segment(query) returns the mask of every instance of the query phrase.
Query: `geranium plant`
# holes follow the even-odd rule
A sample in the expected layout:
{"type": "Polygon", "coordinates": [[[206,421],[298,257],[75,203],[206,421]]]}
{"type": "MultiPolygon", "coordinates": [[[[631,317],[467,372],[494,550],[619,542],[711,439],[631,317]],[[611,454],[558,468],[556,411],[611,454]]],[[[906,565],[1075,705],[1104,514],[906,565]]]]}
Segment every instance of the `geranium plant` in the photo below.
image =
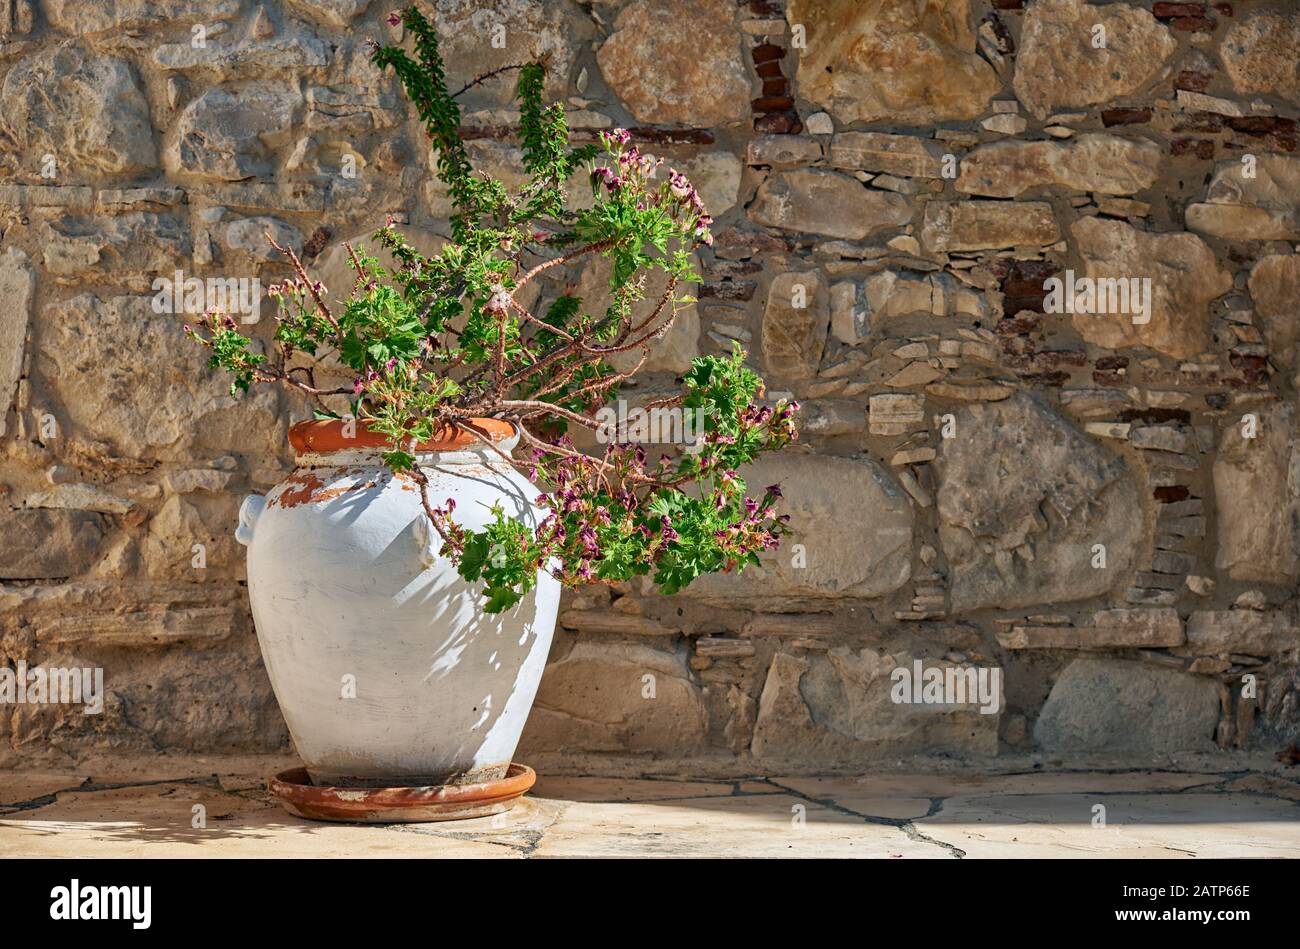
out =
{"type": "Polygon", "coordinates": [[[233,373],[232,392],[266,381],[300,389],[317,403],[317,416],[338,418],[322,400],[345,395],[353,418],[388,439],[383,463],[417,481],[425,511],[462,578],[484,582],[487,612],[508,609],[533,586],[540,568],[569,585],[650,575],[664,593],[677,592],[700,575],[757,564],[759,552],[776,546],[786,518],[775,511],[781,491],[774,484],[750,495],[737,471],[761,453],[780,448],[796,436],[793,403],[764,404],[761,378],[743,365],[744,353],[698,357],[684,375],[681,395],[653,405],[694,410],[703,430],[691,451],[651,459],[640,444],[607,444],[591,455],[575,448],[568,427],[599,429],[594,415],[644,363],[651,347],[667,334],[679,309],[692,301],[677,289],[698,280],[691,258],[698,245],[711,243],[711,219],[687,177],[637,149],[623,129],[600,134],[599,145],[571,146],[562,104],[543,105],[543,65],[520,66],[517,89],[525,184],[516,191],[472,169],[462,137],[457,97],[449,93],[435,30],[414,6],[390,18],[411,34],[413,55],[398,46],[374,46],[373,62],[395,71],[438,153],[437,171],[454,204],[450,240],[436,256],[421,255],[389,221],[373,235],[397,264],[389,269],[361,248],[347,248],[356,279],[347,300],[332,303],[292,249],[275,245],[292,265],[294,276],[268,290],[279,302],[272,345],[264,348],[223,314],[210,313],[187,332],[210,350],[210,364],[233,373]],[[545,516],[534,529],[498,509],[485,530],[471,531],[456,522],[453,502],[430,498],[427,478],[416,463],[416,444],[454,425],[492,444],[473,419],[511,420],[519,432],[521,460],[507,457],[538,485],[545,516]],[[575,296],[561,294],[536,314],[520,303],[521,291],[548,270],[598,255],[610,259],[610,306],[591,314],[575,296]],[[571,177],[584,173],[595,195],[590,209],[568,210],[565,192],[571,177]],[[667,288],[634,316],[651,271],[665,272],[667,288]],[[354,377],[352,385],[317,386],[322,366],[354,377]],[[641,357],[629,372],[615,371],[609,358],[627,352],[641,357]]]}

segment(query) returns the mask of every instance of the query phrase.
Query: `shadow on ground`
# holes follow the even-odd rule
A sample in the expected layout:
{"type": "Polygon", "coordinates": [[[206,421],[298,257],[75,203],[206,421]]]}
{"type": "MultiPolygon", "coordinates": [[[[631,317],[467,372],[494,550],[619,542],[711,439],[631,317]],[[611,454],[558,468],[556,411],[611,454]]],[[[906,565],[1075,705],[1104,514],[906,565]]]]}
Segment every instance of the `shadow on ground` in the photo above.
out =
{"type": "Polygon", "coordinates": [[[608,856],[623,857],[826,857],[934,858],[1009,857],[1300,857],[1300,773],[1289,771],[1041,771],[1000,774],[891,774],[824,778],[767,776],[727,780],[660,778],[545,777],[513,811],[492,817],[456,822],[366,826],[311,822],[287,815],[265,791],[264,775],[280,769],[284,762],[252,760],[236,769],[203,773],[194,765],[161,778],[138,773],[113,779],[71,772],[13,772],[0,776],[0,855],[53,857],[406,857],[495,858],[608,856]]]}

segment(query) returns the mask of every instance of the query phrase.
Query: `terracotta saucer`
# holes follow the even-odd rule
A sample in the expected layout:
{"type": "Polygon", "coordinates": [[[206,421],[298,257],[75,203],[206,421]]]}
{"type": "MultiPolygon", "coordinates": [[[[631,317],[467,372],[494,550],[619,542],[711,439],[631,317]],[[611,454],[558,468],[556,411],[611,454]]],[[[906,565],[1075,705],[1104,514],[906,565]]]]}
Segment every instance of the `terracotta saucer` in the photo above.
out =
{"type": "Polygon", "coordinates": [[[291,814],[313,820],[368,823],[424,822],[477,818],[507,811],[537,781],[534,770],[523,764],[511,763],[504,778],[473,784],[375,788],[315,786],[311,783],[305,768],[290,769],[272,777],[268,783],[269,791],[291,814]]]}

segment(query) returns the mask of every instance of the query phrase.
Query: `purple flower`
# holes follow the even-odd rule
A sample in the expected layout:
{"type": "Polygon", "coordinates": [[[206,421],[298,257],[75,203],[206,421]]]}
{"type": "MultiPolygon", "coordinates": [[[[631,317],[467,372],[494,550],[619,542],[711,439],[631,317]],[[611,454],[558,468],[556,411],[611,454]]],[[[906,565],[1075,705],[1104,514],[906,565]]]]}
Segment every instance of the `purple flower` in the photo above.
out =
{"type": "Polygon", "coordinates": [[[784,497],[779,483],[768,486],[764,489],[766,493],[777,499],[784,497]]]}
{"type": "Polygon", "coordinates": [[[402,21],[401,12],[395,11],[389,14],[387,18],[388,25],[396,27],[400,25],[402,21]]]}
{"type": "Polygon", "coordinates": [[[670,169],[669,180],[671,192],[677,199],[688,199],[694,190],[686,176],[674,169],[670,169]]]}

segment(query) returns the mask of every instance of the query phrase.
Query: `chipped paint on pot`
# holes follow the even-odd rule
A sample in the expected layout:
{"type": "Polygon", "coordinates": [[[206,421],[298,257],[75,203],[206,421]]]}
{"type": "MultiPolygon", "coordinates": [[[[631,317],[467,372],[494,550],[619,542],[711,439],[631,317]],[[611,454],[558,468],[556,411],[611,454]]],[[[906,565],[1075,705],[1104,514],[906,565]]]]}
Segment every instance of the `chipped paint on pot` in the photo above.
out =
{"type": "MultiPolygon", "coordinates": [[[[381,462],[382,442],[338,439],[338,421],[296,424],[290,438],[298,452],[295,471],[266,494],[245,499],[236,538],[247,547],[249,593],[259,641],[273,688],[297,748],[314,783],[341,786],[431,785],[489,781],[505,776],[533,701],[550,646],[559,600],[559,581],[541,571],[535,588],[513,609],[497,615],[482,611],[481,583],[470,585],[438,551],[441,542],[422,509],[418,485],[407,475],[393,475],[381,462]]],[[[534,526],[544,514],[532,502],[539,490],[481,440],[452,431],[417,447],[417,459],[429,480],[431,504],[455,499],[457,522],[469,529],[484,528],[498,502],[508,514],[534,526]]],[[[504,422],[485,430],[507,455],[519,437],[504,422]]]]}

